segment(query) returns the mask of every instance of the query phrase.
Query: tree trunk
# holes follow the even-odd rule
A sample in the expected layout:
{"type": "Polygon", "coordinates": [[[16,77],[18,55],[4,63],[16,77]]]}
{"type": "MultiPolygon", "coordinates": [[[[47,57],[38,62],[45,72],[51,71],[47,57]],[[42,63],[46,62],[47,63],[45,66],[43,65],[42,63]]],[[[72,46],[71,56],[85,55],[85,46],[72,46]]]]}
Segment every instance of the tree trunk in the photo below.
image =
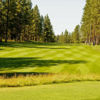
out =
{"type": "Polygon", "coordinates": [[[96,40],[95,29],[95,23],[93,26],[93,46],[97,45],[96,44],[96,40]]]}
{"type": "Polygon", "coordinates": [[[2,32],[1,30],[0,37],[0,42],[2,42],[2,32]]]}
{"type": "Polygon", "coordinates": [[[7,14],[7,19],[6,28],[5,41],[7,44],[8,37],[8,33],[9,21],[9,0],[7,1],[8,5],[7,14]]]}
{"type": "Polygon", "coordinates": [[[0,42],[2,42],[2,37],[0,37],[0,42]]]}

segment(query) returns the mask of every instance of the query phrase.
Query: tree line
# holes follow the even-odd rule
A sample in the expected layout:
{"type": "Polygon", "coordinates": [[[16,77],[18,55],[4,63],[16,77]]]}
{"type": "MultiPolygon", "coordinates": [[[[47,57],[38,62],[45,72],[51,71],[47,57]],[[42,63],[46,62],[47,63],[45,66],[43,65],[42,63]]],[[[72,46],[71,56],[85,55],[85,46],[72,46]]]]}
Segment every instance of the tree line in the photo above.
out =
{"type": "Polygon", "coordinates": [[[52,42],[71,43],[84,43],[96,45],[94,44],[100,44],[100,0],[86,0],[86,3],[84,8],[84,12],[82,18],[81,25],[77,25],[72,33],[68,32],[68,30],[67,29],[59,35],[55,36],[52,25],[50,19],[48,15],[45,16],[41,15],[39,9],[37,5],[33,8],[32,9],[32,4],[31,0],[0,0],[0,41],[1,43],[4,39],[6,43],[8,41],[6,40],[23,41],[28,41],[33,40],[31,41],[36,41],[41,42],[39,41],[46,42],[52,42]]]}
{"type": "Polygon", "coordinates": [[[100,44],[100,0],[86,0],[86,4],[84,8],[84,11],[82,19],[81,31],[82,35],[82,40],[86,43],[91,44],[92,42],[93,45],[98,44],[100,44]]]}
{"type": "Polygon", "coordinates": [[[37,41],[50,42],[54,42],[55,40],[55,36],[52,25],[50,19],[48,15],[44,16],[41,15],[39,11],[39,9],[37,5],[33,8],[32,9],[32,4],[31,0],[0,0],[0,41],[1,43],[4,39],[6,43],[8,41],[6,40],[23,41],[28,41],[32,40],[37,41]]]}
{"type": "Polygon", "coordinates": [[[72,33],[69,34],[69,33],[66,29],[64,33],[63,31],[60,36],[59,34],[57,37],[57,41],[59,42],[66,43],[85,43],[90,45],[91,44],[96,45],[100,44],[100,0],[86,0],[86,3],[84,8],[84,12],[82,18],[81,25],[77,25],[72,33]]]}
{"type": "Polygon", "coordinates": [[[67,29],[59,35],[56,36],[56,41],[60,43],[78,43],[83,42],[81,40],[80,29],[80,25],[76,25],[76,26],[73,32],[72,33],[68,32],[68,30],[67,29]]]}

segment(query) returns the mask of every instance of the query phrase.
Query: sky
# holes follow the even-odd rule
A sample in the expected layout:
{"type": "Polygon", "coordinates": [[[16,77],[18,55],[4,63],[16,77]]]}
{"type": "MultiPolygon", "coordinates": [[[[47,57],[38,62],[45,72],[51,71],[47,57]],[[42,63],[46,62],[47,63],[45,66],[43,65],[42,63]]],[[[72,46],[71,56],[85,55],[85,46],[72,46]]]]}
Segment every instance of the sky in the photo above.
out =
{"type": "Polygon", "coordinates": [[[74,29],[76,25],[80,24],[82,17],[83,13],[83,9],[85,5],[85,0],[32,0],[33,6],[33,7],[37,4],[39,8],[41,14],[44,16],[47,14],[48,14],[51,20],[51,22],[53,26],[54,31],[56,35],[59,34],[61,34],[61,32],[64,32],[66,28],[69,32],[72,32],[74,29]]]}

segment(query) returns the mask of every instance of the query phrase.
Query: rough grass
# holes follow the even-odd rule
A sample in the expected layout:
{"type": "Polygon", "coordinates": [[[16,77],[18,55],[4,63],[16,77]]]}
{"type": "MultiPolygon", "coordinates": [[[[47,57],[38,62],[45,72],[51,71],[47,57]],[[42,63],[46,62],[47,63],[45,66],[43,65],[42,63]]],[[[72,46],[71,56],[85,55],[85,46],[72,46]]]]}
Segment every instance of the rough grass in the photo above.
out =
{"type": "Polygon", "coordinates": [[[47,75],[33,75],[27,76],[29,75],[25,76],[21,76],[8,78],[0,77],[0,87],[18,87],[29,86],[42,85],[51,84],[66,83],[72,82],[83,81],[100,81],[100,75],[83,75],[85,76],[81,75],[73,75],[69,74],[71,75],[67,74],[49,74],[47,75]]]}
{"type": "Polygon", "coordinates": [[[9,88],[0,88],[0,100],[100,100],[100,82],[76,82],[76,83],[60,84],[48,85],[44,85],[31,87],[9,88]]]}

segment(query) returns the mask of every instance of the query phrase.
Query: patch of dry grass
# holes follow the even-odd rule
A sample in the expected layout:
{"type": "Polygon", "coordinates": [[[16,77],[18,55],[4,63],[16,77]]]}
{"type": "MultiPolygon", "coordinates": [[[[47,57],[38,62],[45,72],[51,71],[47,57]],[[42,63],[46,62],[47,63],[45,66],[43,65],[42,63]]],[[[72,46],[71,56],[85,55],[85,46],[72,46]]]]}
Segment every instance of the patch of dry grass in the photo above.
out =
{"type": "Polygon", "coordinates": [[[20,87],[27,86],[42,85],[48,84],[61,83],[73,82],[78,81],[100,81],[100,75],[77,75],[63,74],[50,74],[46,75],[29,75],[25,76],[19,75],[21,76],[15,77],[16,76],[9,78],[5,78],[3,77],[4,76],[0,77],[0,87],[20,87]]]}

